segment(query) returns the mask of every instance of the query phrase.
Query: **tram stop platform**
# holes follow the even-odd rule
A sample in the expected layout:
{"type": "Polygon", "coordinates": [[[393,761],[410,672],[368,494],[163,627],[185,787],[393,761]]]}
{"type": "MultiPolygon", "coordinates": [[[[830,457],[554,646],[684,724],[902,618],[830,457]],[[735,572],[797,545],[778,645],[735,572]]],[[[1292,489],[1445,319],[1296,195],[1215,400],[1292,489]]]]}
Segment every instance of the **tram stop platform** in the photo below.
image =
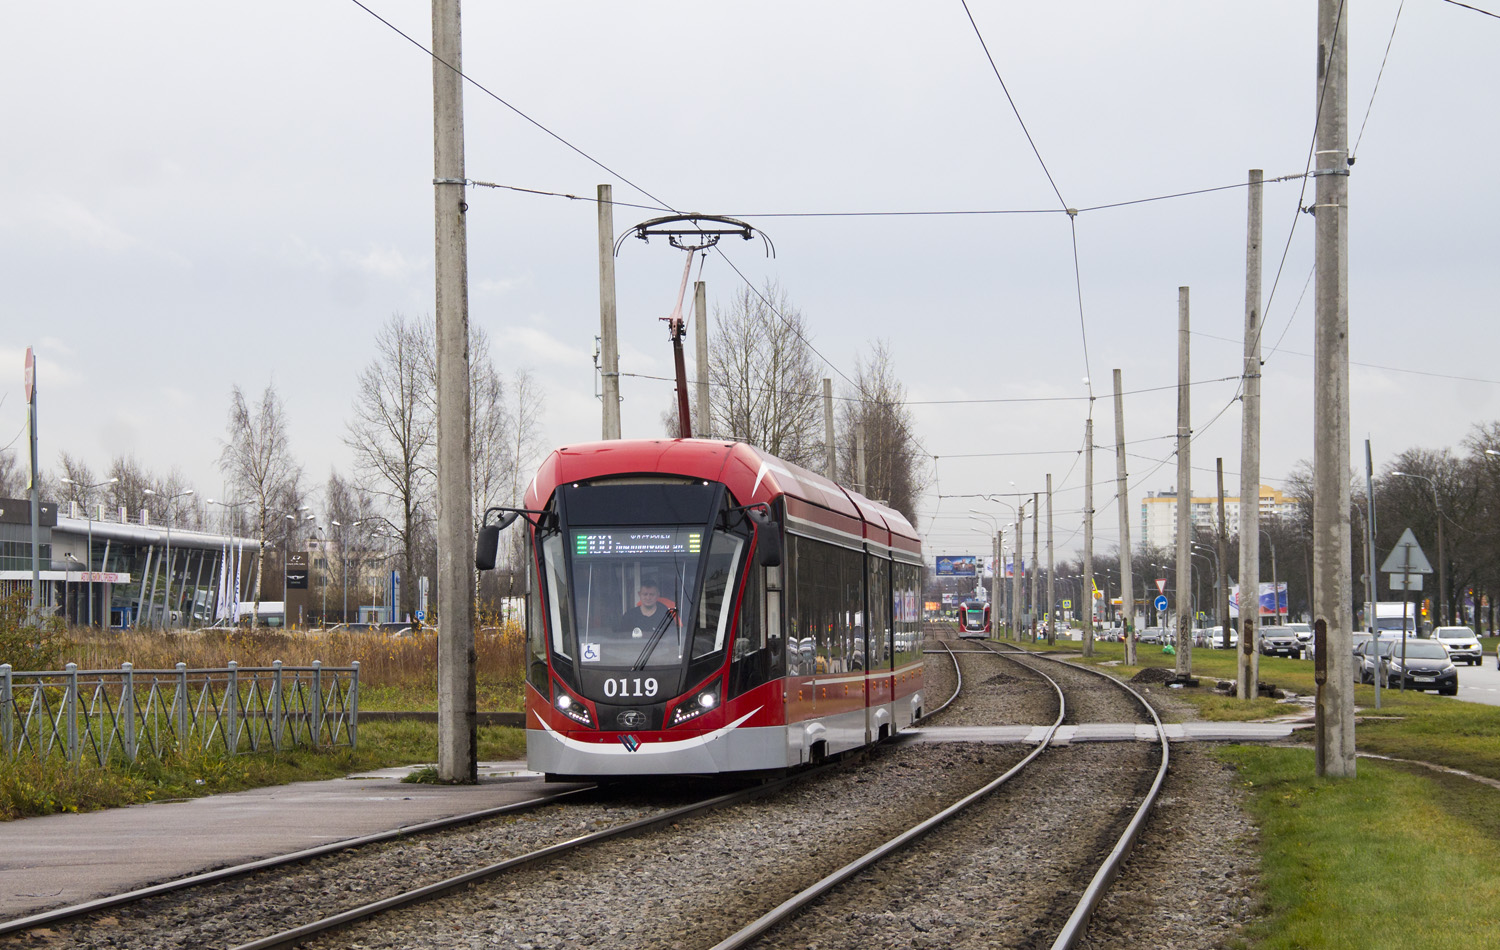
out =
{"type": "MultiPolygon", "coordinates": [[[[76,814],[62,814],[0,822],[0,920],[12,920],[46,909],[75,904],[169,880],[387,830],[529,800],[543,791],[542,777],[519,761],[481,763],[478,785],[458,786],[402,783],[401,779],[419,766],[398,767],[344,777],[76,814]]],[[[553,793],[568,786],[555,784],[545,788],[553,793]]]]}
{"type": "MultiPolygon", "coordinates": [[[[1164,724],[1169,741],[1273,742],[1289,739],[1296,723],[1289,721],[1267,722],[1194,722],[1164,724]]],[[[1016,725],[1012,726],[924,727],[905,732],[913,742],[965,742],[995,744],[1014,743],[1038,744],[1045,738],[1049,726],[1016,725]]],[[[1150,725],[1123,723],[1098,723],[1061,726],[1053,740],[1054,746],[1079,742],[1156,741],[1156,728],[1150,725]]]]}

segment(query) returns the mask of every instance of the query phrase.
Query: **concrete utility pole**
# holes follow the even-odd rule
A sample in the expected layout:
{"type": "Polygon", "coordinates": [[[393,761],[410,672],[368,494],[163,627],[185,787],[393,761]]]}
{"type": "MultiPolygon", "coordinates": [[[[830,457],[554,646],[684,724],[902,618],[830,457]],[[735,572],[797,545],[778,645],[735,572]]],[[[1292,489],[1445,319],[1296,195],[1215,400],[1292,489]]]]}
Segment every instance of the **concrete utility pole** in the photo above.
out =
{"type": "Polygon", "coordinates": [[[602,184],[597,186],[597,201],[601,343],[602,439],[621,439],[619,370],[613,224],[612,185],[602,184]]]}
{"type": "Polygon", "coordinates": [[[826,469],[825,474],[828,479],[837,481],[835,434],[833,405],[832,384],[831,378],[824,377],[822,381],[824,412],[826,459],[825,465],[826,469]]]}
{"type": "Polygon", "coordinates": [[[1316,774],[1321,777],[1355,777],[1356,771],[1351,629],[1350,520],[1347,219],[1348,211],[1347,75],[1347,6],[1338,0],[1318,0],[1318,93],[1319,111],[1316,136],[1315,267],[1314,460],[1313,553],[1316,708],[1316,774]]]}
{"type": "Polygon", "coordinates": [[[1048,473],[1046,479],[1048,537],[1047,580],[1047,614],[1049,619],[1047,632],[1049,645],[1054,645],[1056,641],[1056,630],[1054,570],[1052,474],[1048,473]]]}
{"type": "Polygon", "coordinates": [[[1177,480],[1176,573],[1175,603],[1177,620],[1175,669],[1178,677],[1187,677],[1191,672],[1191,543],[1193,528],[1191,513],[1190,420],[1190,384],[1189,287],[1179,287],[1179,379],[1177,445],[1178,465],[1177,480]],[[1187,591],[1183,590],[1186,577],[1187,591]]]}
{"type": "Polygon", "coordinates": [[[1021,638],[1020,633],[1022,622],[1022,567],[1023,547],[1022,534],[1024,522],[1024,500],[1017,509],[1013,567],[1011,582],[1011,635],[1018,643],[1021,638]]]}
{"type": "Polygon", "coordinates": [[[28,346],[24,364],[24,379],[27,404],[27,432],[28,454],[27,485],[29,498],[32,577],[30,607],[33,621],[39,619],[41,602],[39,529],[40,523],[40,497],[37,430],[35,357],[32,348],[28,346]]]}
{"type": "Polygon", "coordinates": [[[1117,368],[1113,370],[1115,425],[1117,448],[1117,486],[1120,539],[1121,592],[1125,639],[1125,663],[1130,666],[1136,664],[1136,645],[1133,621],[1134,617],[1132,555],[1126,457],[1121,370],[1117,368]]]}
{"type": "Polygon", "coordinates": [[[1244,700],[1256,698],[1258,682],[1259,553],[1261,324],[1262,228],[1263,174],[1259,168],[1249,171],[1248,205],[1242,442],[1239,521],[1240,559],[1239,579],[1240,645],[1237,667],[1237,696],[1244,700]]]}
{"type": "Polygon", "coordinates": [[[1086,421],[1085,438],[1084,532],[1083,579],[1082,599],[1086,621],[1082,656],[1091,657],[1094,653],[1093,592],[1092,560],[1093,556],[1093,425],[1091,400],[1090,413],[1086,421]]]}
{"type": "Polygon", "coordinates": [[[1001,579],[1003,571],[1003,533],[997,529],[992,547],[994,555],[992,562],[992,579],[990,599],[991,632],[992,636],[998,633],[1002,618],[1001,607],[1001,579]]]}
{"type": "Polygon", "coordinates": [[[695,430],[700,438],[708,438],[711,433],[709,370],[708,321],[706,303],[706,282],[696,280],[694,289],[695,327],[696,345],[697,405],[698,424],[695,430]]]}
{"type": "Polygon", "coordinates": [[[1029,573],[1030,585],[1030,620],[1028,624],[1031,642],[1036,642],[1036,629],[1039,615],[1038,604],[1038,540],[1040,520],[1038,516],[1039,510],[1039,494],[1034,492],[1032,501],[1033,509],[1032,561],[1029,573]]]}
{"type": "Polygon", "coordinates": [[[460,0],[432,0],[434,101],[438,522],[437,568],[440,579],[438,604],[439,642],[438,672],[439,726],[438,771],[442,782],[477,783],[475,647],[470,579],[474,554],[470,473],[471,447],[466,252],[466,209],[461,63],[460,0]]]}
{"type": "Polygon", "coordinates": [[[1218,512],[1218,529],[1216,533],[1216,567],[1218,572],[1217,583],[1218,596],[1216,611],[1221,627],[1222,647],[1228,648],[1230,630],[1227,543],[1227,530],[1224,489],[1223,460],[1221,456],[1217,461],[1218,512]]]}

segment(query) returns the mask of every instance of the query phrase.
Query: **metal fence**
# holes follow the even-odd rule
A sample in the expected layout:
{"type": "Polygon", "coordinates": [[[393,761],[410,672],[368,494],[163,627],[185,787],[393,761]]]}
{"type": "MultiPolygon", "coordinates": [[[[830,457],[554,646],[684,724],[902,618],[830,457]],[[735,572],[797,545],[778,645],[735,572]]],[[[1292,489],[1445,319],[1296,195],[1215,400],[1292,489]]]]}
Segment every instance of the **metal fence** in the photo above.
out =
{"type": "Polygon", "coordinates": [[[118,670],[79,670],[71,662],[61,672],[18,672],[0,663],[0,754],[8,761],[24,756],[40,760],[57,759],[75,763],[87,758],[101,765],[181,754],[237,755],[242,753],[295,748],[357,747],[359,662],[347,668],[324,668],[319,661],[308,667],[284,667],[278,660],[269,667],[241,667],[231,661],[226,668],[190,670],[181,662],[172,670],[137,670],[128,662],[118,670]]]}

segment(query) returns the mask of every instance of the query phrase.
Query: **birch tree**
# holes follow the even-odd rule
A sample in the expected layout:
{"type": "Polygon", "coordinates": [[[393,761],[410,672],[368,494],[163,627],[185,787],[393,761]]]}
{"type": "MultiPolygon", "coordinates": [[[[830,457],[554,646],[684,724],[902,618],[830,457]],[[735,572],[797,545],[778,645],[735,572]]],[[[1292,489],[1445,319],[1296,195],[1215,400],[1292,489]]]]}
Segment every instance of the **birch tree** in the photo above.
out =
{"type": "Polygon", "coordinates": [[[250,502],[253,522],[261,552],[257,557],[252,603],[258,603],[262,598],[266,542],[273,521],[279,529],[285,513],[281,508],[300,495],[300,483],[304,473],[291,454],[284,406],[272,382],[267,384],[259,402],[252,405],[238,385],[232,389],[226,439],[223,443],[219,466],[238,497],[250,502]]]}
{"type": "Polygon", "coordinates": [[[431,322],[423,320],[409,321],[399,313],[392,316],[376,335],[376,355],[358,377],[353,418],[347,425],[346,443],[354,455],[356,471],[369,491],[388,508],[390,515],[384,519],[391,536],[399,546],[404,580],[398,613],[403,616],[414,610],[419,545],[426,523],[433,518],[433,487],[435,479],[435,349],[431,322]]]}
{"type": "MultiPolygon", "coordinates": [[[[820,363],[807,342],[810,335],[803,315],[778,285],[769,281],[759,290],[746,286],[735,295],[727,309],[716,308],[710,339],[709,375],[712,392],[710,411],[711,431],[726,438],[743,441],[795,464],[817,467],[823,452],[820,363]]],[[[669,433],[677,435],[675,406],[670,412],[669,433]]]]}

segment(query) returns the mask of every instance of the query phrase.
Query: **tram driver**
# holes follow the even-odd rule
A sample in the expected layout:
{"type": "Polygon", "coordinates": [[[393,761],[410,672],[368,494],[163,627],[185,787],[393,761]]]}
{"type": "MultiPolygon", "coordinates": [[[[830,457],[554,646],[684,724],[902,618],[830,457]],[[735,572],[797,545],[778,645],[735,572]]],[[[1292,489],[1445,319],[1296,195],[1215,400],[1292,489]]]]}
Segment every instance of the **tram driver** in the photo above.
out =
{"type": "Polygon", "coordinates": [[[638,588],[636,605],[625,612],[621,620],[621,626],[633,639],[649,637],[657,631],[658,627],[670,622],[667,618],[670,617],[680,623],[672,606],[662,601],[658,584],[654,580],[643,579],[638,588]]]}

